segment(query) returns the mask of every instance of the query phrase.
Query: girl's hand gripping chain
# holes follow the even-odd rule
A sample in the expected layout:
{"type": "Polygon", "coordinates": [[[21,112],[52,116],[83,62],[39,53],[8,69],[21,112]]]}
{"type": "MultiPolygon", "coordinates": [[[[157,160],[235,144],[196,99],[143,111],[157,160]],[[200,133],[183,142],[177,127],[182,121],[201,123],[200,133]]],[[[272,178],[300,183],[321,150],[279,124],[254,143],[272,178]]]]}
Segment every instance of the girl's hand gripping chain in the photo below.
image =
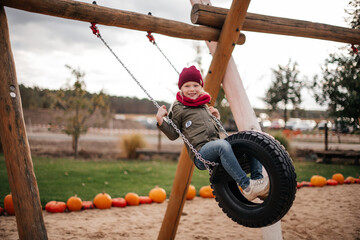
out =
{"type": "Polygon", "coordinates": [[[217,118],[219,121],[220,119],[220,114],[218,110],[212,106],[210,106],[209,109],[211,114],[217,118]]]}
{"type": "Polygon", "coordinates": [[[161,126],[163,122],[164,119],[163,118],[168,115],[168,113],[166,109],[166,107],[167,106],[163,105],[159,108],[158,109],[156,116],[157,121],[159,126],[161,126]]]}

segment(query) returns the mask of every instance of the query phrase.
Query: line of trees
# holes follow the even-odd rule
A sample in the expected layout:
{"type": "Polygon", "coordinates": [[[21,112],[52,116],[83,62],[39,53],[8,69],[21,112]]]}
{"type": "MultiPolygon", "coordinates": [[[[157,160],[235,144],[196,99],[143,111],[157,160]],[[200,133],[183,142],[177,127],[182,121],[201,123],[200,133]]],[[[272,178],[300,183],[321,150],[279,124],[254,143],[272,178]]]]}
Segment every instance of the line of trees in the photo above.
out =
{"type": "MultiPolygon", "coordinates": [[[[54,90],[44,89],[37,87],[28,87],[22,84],[19,85],[21,96],[23,109],[53,108],[58,94],[60,90],[54,90]]],[[[156,113],[156,109],[152,102],[147,99],[139,99],[135,97],[127,97],[111,96],[107,95],[110,112],[115,113],[121,114],[125,113],[142,114],[152,114],[156,113]]],[[[83,97],[89,99],[93,98],[93,96],[97,94],[85,91],[83,97]]],[[[160,101],[161,106],[163,104],[169,106],[169,103],[164,102],[160,101]]]]}

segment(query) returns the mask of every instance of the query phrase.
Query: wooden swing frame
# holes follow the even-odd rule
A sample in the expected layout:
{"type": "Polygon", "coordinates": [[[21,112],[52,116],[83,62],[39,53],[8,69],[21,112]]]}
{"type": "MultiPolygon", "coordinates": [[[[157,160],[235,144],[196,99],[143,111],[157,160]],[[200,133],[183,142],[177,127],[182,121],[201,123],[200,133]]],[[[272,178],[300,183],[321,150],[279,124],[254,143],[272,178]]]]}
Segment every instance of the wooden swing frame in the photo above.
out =
{"type": "MultiPolygon", "coordinates": [[[[136,13],[112,9],[90,4],[68,0],[0,0],[0,117],[0,136],[3,146],[10,188],[13,196],[19,239],[48,239],[43,218],[39,192],[33,166],[24,120],[20,93],[17,80],[14,61],[10,42],[8,26],[4,6],[31,12],[82,21],[143,31],[149,31],[169,36],[187,39],[217,41],[217,46],[209,46],[213,54],[213,58],[205,82],[205,90],[212,95],[212,99],[216,99],[223,79],[224,89],[229,99],[231,105],[235,104],[240,110],[233,112],[239,130],[252,129],[259,129],[254,113],[241,82],[231,82],[225,83],[227,72],[237,73],[237,69],[228,65],[229,61],[233,64],[232,52],[236,44],[241,44],[245,43],[245,37],[239,30],[243,30],[315,38],[354,44],[360,44],[360,30],[336,27],[323,24],[313,23],[295,20],[280,22],[285,27],[280,30],[272,20],[276,19],[278,23],[281,19],[262,15],[246,13],[251,0],[233,0],[230,10],[219,9],[209,6],[194,5],[192,19],[198,19],[199,23],[207,26],[195,26],[179,22],[136,13]],[[204,17],[202,12],[204,8],[215,14],[204,17]],[[213,28],[208,26],[215,26],[220,29],[213,28]],[[265,26],[266,31],[261,30],[265,26]],[[299,32],[299,27],[303,28],[299,32]]],[[[186,193],[192,177],[194,166],[184,145],[180,156],[168,205],[159,234],[158,239],[174,239],[185,201],[186,193]]]]}

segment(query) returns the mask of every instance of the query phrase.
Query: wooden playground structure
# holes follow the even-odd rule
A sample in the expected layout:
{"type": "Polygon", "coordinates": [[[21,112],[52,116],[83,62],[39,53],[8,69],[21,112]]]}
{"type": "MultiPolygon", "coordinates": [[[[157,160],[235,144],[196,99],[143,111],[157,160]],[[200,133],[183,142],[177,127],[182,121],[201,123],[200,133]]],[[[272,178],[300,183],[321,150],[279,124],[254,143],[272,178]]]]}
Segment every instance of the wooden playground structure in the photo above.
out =
{"type": "MultiPolygon", "coordinates": [[[[39,192],[35,175],[22,111],[21,100],[9,35],[7,19],[4,7],[9,7],[26,11],[58,17],[93,23],[156,33],[179,38],[198,40],[206,40],[213,57],[212,61],[205,79],[205,89],[215,101],[222,83],[229,101],[239,131],[251,129],[260,130],[254,112],[247,97],[235,64],[231,56],[235,45],[245,43],[245,36],[241,31],[250,31],[304,37],[334,41],[360,45],[360,30],[332,26],[324,24],[246,13],[251,0],[233,0],[230,9],[224,9],[202,4],[210,1],[203,1],[191,0],[193,5],[191,19],[194,25],[137,13],[112,9],[91,4],[69,0],[0,0],[0,101],[0,137],[3,145],[9,182],[13,198],[18,231],[20,239],[48,239],[42,213],[39,192]]],[[[194,166],[184,145],[180,156],[168,205],[159,234],[157,239],[174,239],[185,201],[186,193],[192,177],[194,166]]],[[[278,231],[273,239],[281,239],[281,226],[277,223],[275,227],[264,228],[263,235],[278,231]]]]}

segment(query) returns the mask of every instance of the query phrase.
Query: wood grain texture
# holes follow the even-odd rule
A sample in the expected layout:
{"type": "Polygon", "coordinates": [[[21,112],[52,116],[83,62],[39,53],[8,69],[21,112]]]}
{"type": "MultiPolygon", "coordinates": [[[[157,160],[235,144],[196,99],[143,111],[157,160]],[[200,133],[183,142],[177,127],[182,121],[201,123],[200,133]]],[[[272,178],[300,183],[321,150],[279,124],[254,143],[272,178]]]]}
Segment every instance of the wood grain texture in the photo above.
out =
{"type": "MultiPolygon", "coordinates": [[[[247,13],[245,21],[242,30],[247,31],[293,36],[327,40],[346,43],[356,44],[360,44],[360,30],[335,26],[313,22],[276,17],[251,13],[247,13]]],[[[192,7],[191,18],[192,23],[219,28],[222,28],[224,22],[229,10],[224,8],[214,7],[209,5],[196,4],[192,7]]]]}
{"type": "Polygon", "coordinates": [[[15,65],[11,48],[9,36],[9,31],[4,7],[0,6],[0,101],[0,114],[1,118],[0,125],[0,137],[2,142],[7,170],[9,183],[13,198],[16,220],[20,239],[47,239],[47,234],[42,214],[39,192],[35,175],[28,141],[25,128],[20,94],[15,69],[15,65]]]}
{"type": "MultiPolygon", "coordinates": [[[[212,106],[220,89],[220,84],[225,73],[226,67],[231,56],[234,47],[233,44],[239,36],[242,23],[246,13],[250,0],[234,0],[228,17],[225,23],[220,36],[217,49],[209,70],[213,69],[214,73],[208,74],[205,81],[204,89],[212,95],[212,106]]],[[[161,229],[158,236],[159,240],[175,239],[177,229],[180,219],[186,196],[186,193],[192,177],[194,166],[188,155],[186,148],[184,145],[178,164],[171,195],[170,197],[168,206],[163,220],[161,229]]]]}
{"type": "MultiPolygon", "coordinates": [[[[196,26],[177,21],[170,20],[133,12],[120,10],[99,6],[92,4],[68,0],[15,0],[0,0],[0,5],[31,12],[69,19],[87,22],[93,22],[104,25],[143,31],[149,31],[173,37],[196,40],[218,41],[221,30],[215,28],[203,26],[196,26]]],[[[242,45],[245,41],[245,35],[241,34],[235,42],[242,45]]]]}
{"type": "Polygon", "coordinates": [[[210,105],[214,105],[222,82],[225,74],[226,68],[230,59],[232,55],[232,52],[235,46],[235,42],[239,35],[243,25],[250,0],[233,0],[229,13],[227,15],[224,23],[222,29],[216,50],[209,68],[208,74],[206,75],[204,88],[212,97],[210,105]]]}
{"type": "Polygon", "coordinates": [[[171,193],[166,211],[164,217],[160,231],[159,230],[158,240],[166,240],[175,239],[178,226],[185,202],[188,189],[189,185],[190,185],[194,169],[194,165],[189,156],[186,148],[184,144],[181,152],[178,163],[172,188],[171,193]]]}

